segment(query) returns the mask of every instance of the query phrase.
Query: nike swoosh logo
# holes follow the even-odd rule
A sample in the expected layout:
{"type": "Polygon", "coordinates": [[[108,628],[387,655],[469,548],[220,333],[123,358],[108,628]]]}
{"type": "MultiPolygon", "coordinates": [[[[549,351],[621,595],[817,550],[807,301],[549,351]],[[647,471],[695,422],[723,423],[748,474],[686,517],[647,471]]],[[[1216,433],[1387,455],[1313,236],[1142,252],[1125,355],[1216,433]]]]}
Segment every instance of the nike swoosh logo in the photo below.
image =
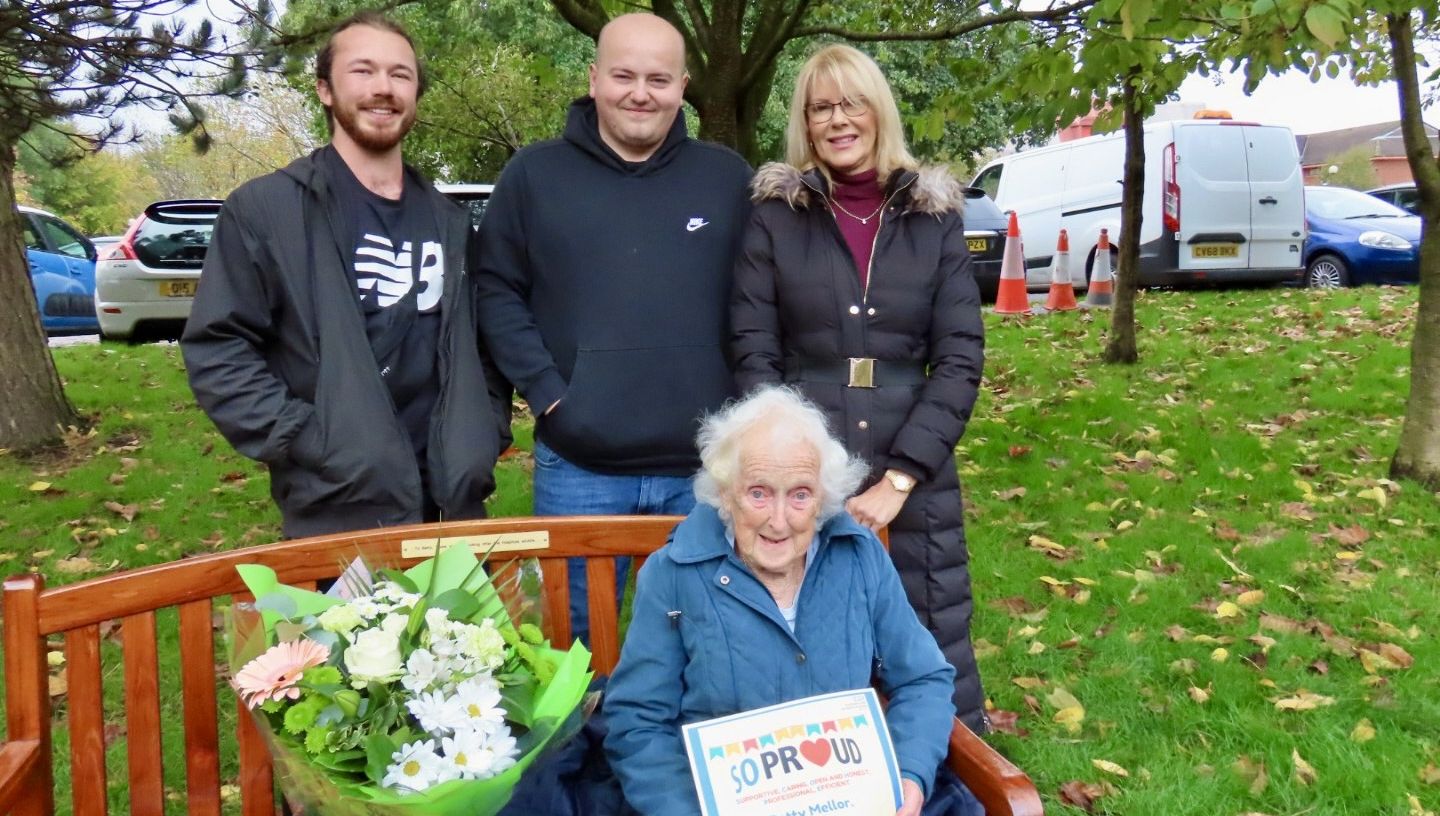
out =
{"type": "Polygon", "coordinates": [[[708,221],[702,218],[691,218],[687,224],[686,228],[688,232],[694,232],[708,225],[708,221]]]}

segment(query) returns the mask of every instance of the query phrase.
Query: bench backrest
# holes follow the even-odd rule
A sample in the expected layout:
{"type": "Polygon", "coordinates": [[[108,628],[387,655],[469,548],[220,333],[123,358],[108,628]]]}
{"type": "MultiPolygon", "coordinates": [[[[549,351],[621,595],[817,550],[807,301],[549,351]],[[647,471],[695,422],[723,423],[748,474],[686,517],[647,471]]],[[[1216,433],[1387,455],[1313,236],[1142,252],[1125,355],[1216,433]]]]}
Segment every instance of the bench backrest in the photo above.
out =
{"type": "MultiPolygon", "coordinates": [[[[0,752],[0,813],[47,816],[55,810],[55,772],[52,751],[48,640],[63,638],[66,730],[69,744],[70,793],[75,816],[108,813],[105,696],[102,644],[117,630],[123,671],[123,703],[130,812],[139,816],[164,814],[167,799],[162,752],[162,711],[175,706],[160,691],[174,680],[161,676],[156,616],[178,617],[179,689],[183,709],[184,811],[197,816],[220,816],[222,796],[221,706],[233,707],[238,739],[238,773],[241,810],[247,816],[275,816],[271,763],[264,741],[234,695],[217,689],[215,599],[249,599],[234,567],[249,563],[269,565],[283,583],[306,587],[335,576],[360,553],[374,564],[409,565],[429,556],[413,550],[460,537],[501,536],[491,563],[537,557],[543,573],[543,629],[554,644],[570,643],[568,557],[585,557],[589,586],[614,586],[615,557],[629,556],[641,561],[665,543],[679,516],[500,519],[394,528],[298,540],[213,554],[121,573],[47,590],[40,576],[22,575],[5,580],[3,602],[7,740],[0,752]]],[[[589,592],[590,637],[595,671],[607,675],[618,660],[619,642],[614,592],[589,592]]]]}

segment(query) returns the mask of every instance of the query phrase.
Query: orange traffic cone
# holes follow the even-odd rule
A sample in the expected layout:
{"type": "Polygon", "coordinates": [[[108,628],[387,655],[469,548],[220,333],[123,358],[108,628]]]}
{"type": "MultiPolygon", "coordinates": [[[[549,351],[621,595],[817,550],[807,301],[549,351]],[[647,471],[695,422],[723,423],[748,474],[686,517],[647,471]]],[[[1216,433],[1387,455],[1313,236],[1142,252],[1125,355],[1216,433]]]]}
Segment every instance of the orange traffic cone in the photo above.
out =
{"type": "Polygon", "coordinates": [[[1111,268],[1110,247],[1107,229],[1101,229],[1093,263],[1091,279],[1087,290],[1086,303],[1088,307],[1113,306],[1113,277],[1111,268]]]}
{"type": "Polygon", "coordinates": [[[1001,314],[1029,314],[1030,310],[1026,287],[1024,259],[1017,215],[1010,211],[995,308],[995,312],[1001,314]]]}
{"type": "Polygon", "coordinates": [[[1070,275],[1068,235],[1066,229],[1060,229],[1056,252],[1052,260],[1052,281],[1045,309],[1052,311],[1062,311],[1079,309],[1070,275]]]}

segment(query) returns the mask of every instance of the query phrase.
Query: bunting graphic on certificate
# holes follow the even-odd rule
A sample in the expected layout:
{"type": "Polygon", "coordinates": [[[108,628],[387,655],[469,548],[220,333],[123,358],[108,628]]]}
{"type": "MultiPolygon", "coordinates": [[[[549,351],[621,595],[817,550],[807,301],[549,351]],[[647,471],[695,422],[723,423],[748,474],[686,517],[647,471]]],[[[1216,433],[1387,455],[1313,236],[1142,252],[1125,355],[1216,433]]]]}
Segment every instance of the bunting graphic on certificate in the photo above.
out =
{"type": "Polygon", "coordinates": [[[703,816],[893,816],[902,802],[901,779],[890,735],[873,688],[820,695],[683,726],[684,740],[703,816]]]}

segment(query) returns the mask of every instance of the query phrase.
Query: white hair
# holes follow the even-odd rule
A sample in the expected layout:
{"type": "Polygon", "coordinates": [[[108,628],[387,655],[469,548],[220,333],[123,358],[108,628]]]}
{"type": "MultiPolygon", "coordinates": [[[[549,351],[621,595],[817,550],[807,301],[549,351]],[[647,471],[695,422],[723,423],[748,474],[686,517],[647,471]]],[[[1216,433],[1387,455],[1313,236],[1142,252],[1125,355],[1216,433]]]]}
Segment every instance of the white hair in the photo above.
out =
{"type": "Polygon", "coordinates": [[[697,501],[715,507],[728,526],[730,520],[724,496],[734,487],[740,471],[740,440],[747,430],[763,422],[770,422],[777,439],[787,441],[797,440],[807,442],[818,452],[820,460],[818,491],[821,503],[818,521],[822,524],[843,511],[845,502],[859,486],[870,469],[863,459],[851,456],[831,434],[824,413],[794,388],[773,385],[761,387],[744,399],[727,404],[720,410],[703,418],[697,440],[702,466],[693,484],[697,501]]]}

